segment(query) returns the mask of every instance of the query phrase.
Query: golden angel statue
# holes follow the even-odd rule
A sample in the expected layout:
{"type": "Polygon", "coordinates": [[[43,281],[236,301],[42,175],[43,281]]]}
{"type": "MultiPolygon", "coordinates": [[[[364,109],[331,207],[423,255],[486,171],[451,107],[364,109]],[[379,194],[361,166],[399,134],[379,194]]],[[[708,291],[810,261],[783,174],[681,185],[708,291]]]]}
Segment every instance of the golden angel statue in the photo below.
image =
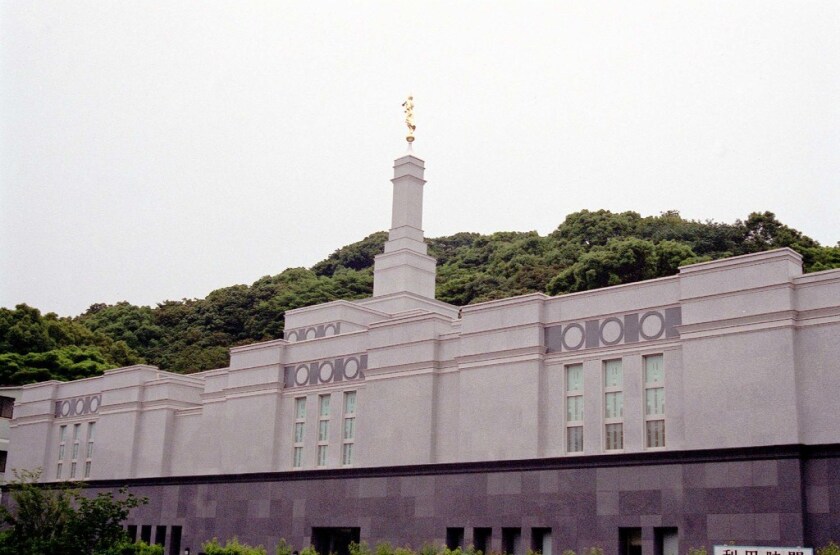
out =
{"type": "Polygon", "coordinates": [[[407,126],[409,131],[406,140],[410,143],[414,141],[414,132],[416,128],[414,121],[414,115],[413,111],[414,107],[413,96],[408,96],[407,100],[401,105],[404,107],[405,115],[405,122],[407,126]]]}

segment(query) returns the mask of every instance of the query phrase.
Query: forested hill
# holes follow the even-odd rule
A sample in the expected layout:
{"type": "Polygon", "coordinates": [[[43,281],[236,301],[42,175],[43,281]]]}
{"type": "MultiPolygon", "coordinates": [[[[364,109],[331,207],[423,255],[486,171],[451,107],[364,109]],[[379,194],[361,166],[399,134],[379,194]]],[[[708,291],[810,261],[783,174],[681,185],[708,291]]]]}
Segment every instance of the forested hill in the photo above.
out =
{"type": "MultiPolygon", "coordinates": [[[[176,372],[190,372],[227,366],[228,347],[282,337],[285,310],[340,299],[358,299],[372,295],[374,256],[381,252],[388,234],[379,231],[354,244],[343,247],[310,269],[290,268],[277,275],[262,277],[251,285],[236,285],[214,291],[205,298],[162,302],[152,309],[123,302],[114,305],[96,304],[77,317],[62,317],[24,305],[0,310],[0,385],[15,385],[50,379],[68,380],[97,375],[106,369],[143,362],[176,372]]],[[[555,295],[671,275],[682,265],[787,246],[802,254],[806,272],[840,267],[840,243],[828,248],[778,221],[771,212],[749,214],[748,219],[731,224],[683,220],[676,211],[645,218],[634,212],[614,213],[603,211],[572,213],[551,233],[544,237],[535,232],[462,233],[428,240],[430,255],[437,257],[437,299],[460,305],[540,291],[555,295]]]]}

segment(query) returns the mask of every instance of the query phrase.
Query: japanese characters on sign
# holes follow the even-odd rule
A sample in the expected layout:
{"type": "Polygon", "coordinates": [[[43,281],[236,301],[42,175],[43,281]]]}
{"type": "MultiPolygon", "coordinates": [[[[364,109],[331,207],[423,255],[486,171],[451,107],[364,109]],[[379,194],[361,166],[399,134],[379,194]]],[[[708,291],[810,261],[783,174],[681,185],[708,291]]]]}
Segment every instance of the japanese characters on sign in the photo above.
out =
{"type": "Polygon", "coordinates": [[[721,545],[715,545],[713,555],[813,555],[813,548],[801,547],[783,547],[751,546],[721,545]]]}

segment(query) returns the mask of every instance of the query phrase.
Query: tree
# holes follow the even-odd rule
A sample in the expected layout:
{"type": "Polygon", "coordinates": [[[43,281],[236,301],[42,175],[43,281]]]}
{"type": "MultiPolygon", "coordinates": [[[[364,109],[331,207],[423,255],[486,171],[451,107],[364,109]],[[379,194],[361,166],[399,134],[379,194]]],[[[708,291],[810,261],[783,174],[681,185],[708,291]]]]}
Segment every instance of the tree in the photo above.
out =
{"type": "Polygon", "coordinates": [[[14,471],[15,479],[8,485],[13,501],[13,511],[0,506],[0,518],[7,528],[0,533],[0,555],[8,555],[25,553],[31,555],[51,555],[57,553],[73,553],[83,555],[105,555],[129,541],[122,524],[132,509],[146,503],[148,499],[128,493],[124,487],[116,498],[112,493],[100,493],[94,497],[85,496],[80,488],[67,484],[52,488],[37,483],[41,475],[41,469],[32,471],[14,471]]]}

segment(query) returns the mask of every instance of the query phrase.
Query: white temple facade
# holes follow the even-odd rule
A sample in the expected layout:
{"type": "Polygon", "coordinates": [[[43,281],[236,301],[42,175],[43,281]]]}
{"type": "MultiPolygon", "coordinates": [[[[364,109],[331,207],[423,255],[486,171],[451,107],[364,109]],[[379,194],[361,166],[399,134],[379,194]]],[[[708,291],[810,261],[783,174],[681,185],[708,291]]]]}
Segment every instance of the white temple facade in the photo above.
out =
{"type": "Polygon", "coordinates": [[[87,480],[92,488],[137,487],[153,501],[133,514],[131,533],[155,541],[159,536],[172,553],[216,535],[272,545],[280,538],[341,552],[349,539],[419,544],[430,540],[521,554],[530,546],[549,553],[599,544],[607,553],[658,555],[687,546],[732,541],[744,545],[820,545],[840,528],[840,287],[840,269],[803,275],[800,255],[787,248],[683,267],[676,276],[555,297],[537,293],[458,308],[435,299],[435,260],[426,253],[422,225],[424,161],[410,152],[394,163],[392,226],[383,253],[376,257],[373,297],[359,301],[336,301],[286,312],[284,339],[232,348],[229,367],[184,376],[141,365],[107,371],[103,376],[72,382],[46,382],[23,387],[11,426],[10,468],[44,468],[43,480],[87,480]]]}

